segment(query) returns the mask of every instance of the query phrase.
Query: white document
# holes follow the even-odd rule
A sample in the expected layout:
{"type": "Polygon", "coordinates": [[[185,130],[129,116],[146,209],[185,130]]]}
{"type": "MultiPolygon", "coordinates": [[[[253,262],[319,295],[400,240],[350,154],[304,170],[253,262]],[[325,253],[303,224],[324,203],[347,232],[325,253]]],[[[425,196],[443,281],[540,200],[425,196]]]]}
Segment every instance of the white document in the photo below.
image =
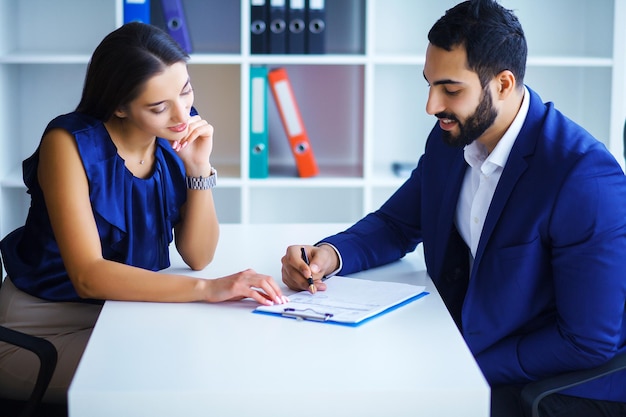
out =
{"type": "Polygon", "coordinates": [[[290,302],[286,304],[269,306],[260,306],[256,308],[255,312],[271,313],[291,318],[356,325],[368,319],[401,305],[406,302],[428,294],[424,291],[425,287],[393,282],[368,280],[336,276],[325,282],[327,286],[326,291],[319,291],[314,294],[304,291],[289,296],[290,302]]]}

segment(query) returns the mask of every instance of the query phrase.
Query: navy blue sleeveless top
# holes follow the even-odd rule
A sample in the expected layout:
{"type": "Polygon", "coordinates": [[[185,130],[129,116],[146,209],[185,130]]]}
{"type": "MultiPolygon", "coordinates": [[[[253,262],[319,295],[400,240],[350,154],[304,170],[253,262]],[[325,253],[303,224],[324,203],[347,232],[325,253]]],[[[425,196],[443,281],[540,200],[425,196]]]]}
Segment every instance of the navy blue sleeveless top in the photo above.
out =
{"type": "MultiPolygon", "coordinates": [[[[167,268],[170,264],[168,247],[173,238],[173,227],[180,219],[180,209],[186,200],[185,171],[182,162],[165,139],[157,138],[153,175],[145,179],[134,177],[125,165],[102,122],[89,116],[75,112],[60,116],[50,122],[45,132],[55,128],[62,128],[71,133],[75,138],[89,184],[89,196],[102,247],[102,255],[106,259],[154,271],[167,268]]],[[[102,302],[95,300],[83,300],[77,294],[66,272],[52,229],[37,175],[39,147],[33,155],[23,162],[23,178],[31,197],[31,206],[24,226],[13,231],[0,242],[0,248],[7,273],[16,287],[33,296],[52,301],[71,301],[102,302]]]]}

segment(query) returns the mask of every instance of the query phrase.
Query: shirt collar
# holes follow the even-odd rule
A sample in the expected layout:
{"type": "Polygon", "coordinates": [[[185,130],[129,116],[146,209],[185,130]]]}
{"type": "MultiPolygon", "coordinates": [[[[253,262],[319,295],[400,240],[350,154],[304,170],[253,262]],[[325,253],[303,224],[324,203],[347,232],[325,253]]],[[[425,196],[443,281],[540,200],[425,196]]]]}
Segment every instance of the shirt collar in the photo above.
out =
{"type": "Polygon", "coordinates": [[[473,168],[480,168],[483,174],[490,175],[499,167],[503,168],[505,165],[515,141],[521,130],[529,109],[530,95],[526,87],[524,85],[524,94],[522,103],[516,116],[508,129],[496,145],[491,154],[487,153],[486,147],[477,141],[474,141],[464,148],[464,156],[467,163],[473,168]]]}

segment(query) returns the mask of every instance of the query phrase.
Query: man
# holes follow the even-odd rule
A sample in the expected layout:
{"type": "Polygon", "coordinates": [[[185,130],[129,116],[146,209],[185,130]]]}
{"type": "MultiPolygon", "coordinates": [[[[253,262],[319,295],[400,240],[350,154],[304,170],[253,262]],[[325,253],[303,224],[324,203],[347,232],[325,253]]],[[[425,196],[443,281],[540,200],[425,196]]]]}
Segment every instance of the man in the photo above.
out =
{"type": "MultiPolygon", "coordinates": [[[[430,30],[423,76],[430,87],[426,111],[439,119],[429,136],[424,153],[412,175],[382,207],[343,232],[306,247],[311,267],[300,260],[300,245],[289,246],[283,260],[283,280],[291,289],[307,289],[307,278],[312,272],[317,290],[326,289],[320,278],[338,273],[344,275],[397,260],[423,242],[427,270],[492,388],[492,416],[523,416],[518,393],[526,383],[561,373],[600,365],[626,349],[625,295],[626,291],[626,179],[620,167],[603,145],[523,84],[527,52],[525,36],[516,16],[492,0],[471,0],[449,10],[430,30]]],[[[545,416],[626,415],[626,374],[618,373],[546,398],[542,403],[545,416]]]]}

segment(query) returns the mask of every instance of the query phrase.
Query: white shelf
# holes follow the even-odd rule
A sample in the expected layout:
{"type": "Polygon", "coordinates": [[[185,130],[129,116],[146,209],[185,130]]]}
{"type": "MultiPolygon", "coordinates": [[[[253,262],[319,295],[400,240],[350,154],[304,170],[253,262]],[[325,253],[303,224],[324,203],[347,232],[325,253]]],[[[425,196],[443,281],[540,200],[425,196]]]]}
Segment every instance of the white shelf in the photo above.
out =
{"type": "MultiPolygon", "coordinates": [[[[331,56],[327,55],[309,56],[278,55],[274,56],[249,56],[245,57],[234,54],[191,54],[189,64],[238,64],[261,65],[364,65],[368,64],[391,65],[424,65],[424,55],[387,55],[383,54],[370,57],[355,55],[331,56]]],[[[45,52],[20,52],[0,55],[0,64],[85,64],[89,62],[90,54],[56,54],[45,52]]],[[[612,58],[598,58],[577,56],[563,57],[529,57],[527,63],[529,67],[538,66],[565,67],[612,67],[614,63],[612,58]]]]}
{"type": "Polygon", "coordinates": [[[332,65],[363,65],[367,63],[367,58],[360,55],[312,55],[308,56],[304,55],[268,55],[264,56],[255,55],[242,58],[242,63],[262,65],[332,65]]]}
{"type": "MultiPolygon", "coordinates": [[[[404,180],[391,173],[392,162],[416,163],[435,120],[424,112],[428,90],[422,76],[428,31],[434,22],[458,0],[353,0],[327,1],[327,55],[254,55],[249,53],[249,1],[183,0],[194,48],[188,65],[196,93],[196,108],[216,128],[213,159],[221,179],[215,195],[220,221],[227,223],[300,222],[353,222],[385,201],[404,180]],[[275,106],[270,100],[270,178],[248,179],[249,73],[251,65],[284,66],[288,71],[321,170],[319,178],[297,179],[294,164],[275,106]]],[[[107,33],[122,24],[122,0],[85,1],[81,0],[0,0],[0,238],[24,222],[29,200],[22,183],[21,162],[33,152],[48,121],[59,114],[71,111],[79,101],[85,70],[93,49],[107,33]]],[[[554,101],[557,107],[604,142],[622,164],[622,135],[625,114],[626,32],[621,23],[626,20],[626,7],[621,0],[560,0],[524,2],[501,0],[504,5],[515,10],[527,34],[529,54],[526,82],[547,101],[554,101]]],[[[156,9],[153,24],[163,24],[156,9]]]]}

